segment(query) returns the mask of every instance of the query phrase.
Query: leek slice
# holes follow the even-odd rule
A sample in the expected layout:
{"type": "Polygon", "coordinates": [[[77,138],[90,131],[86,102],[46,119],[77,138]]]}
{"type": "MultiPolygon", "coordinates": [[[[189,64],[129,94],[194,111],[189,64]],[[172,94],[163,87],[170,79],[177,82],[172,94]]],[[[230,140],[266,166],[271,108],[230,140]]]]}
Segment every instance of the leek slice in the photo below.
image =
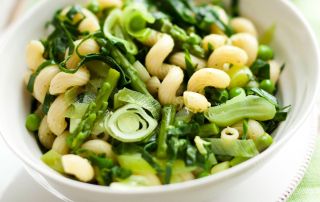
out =
{"type": "Polygon", "coordinates": [[[221,127],[224,127],[232,125],[246,118],[260,121],[264,121],[273,119],[276,113],[276,107],[264,98],[250,95],[244,98],[240,99],[239,100],[238,96],[226,103],[221,105],[209,108],[207,112],[205,112],[205,117],[210,121],[216,124],[221,127]]]}
{"type": "Polygon", "coordinates": [[[135,55],[139,52],[135,44],[127,33],[123,29],[121,25],[122,18],[123,14],[121,10],[119,9],[115,9],[110,12],[110,13],[106,19],[104,24],[103,31],[105,36],[114,44],[122,44],[129,53],[135,55]]]}
{"type": "Polygon", "coordinates": [[[146,95],[139,92],[125,88],[121,90],[114,96],[114,108],[118,108],[128,103],[137,105],[149,111],[155,119],[159,120],[160,114],[161,106],[159,102],[152,97],[146,95]]]}
{"type": "Polygon", "coordinates": [[[255,156],[260,153],[257,149],[253,140],[235,140],[229,141],[223,140],[219,138],[214,138],[210,139],[206,139],[211,142],[212,150],[215,154],[220,155],[224,155],[238,157],[251,157],[255,156]]]}
{"type": "Polygon", "coordinates": [[[110,117],[105,123],[105,127],[109,134],[114,138],[120,141],[125,142],[137,142],[141,141],[149,136],[154,131],[158,124],[157,120],[154,119],[146,113],[142,107],[136,104],[127,104],[113,113],[110,117]]]}
{"type": "Polygon", "coordinates": [[[143,42],[144,41],[148,40],[152,32],[152,29],[148,28],[146,28],[147,23],[151,23],[151,24],[155,22],[155,18],[148,12],[144,5],[140,4],[134,4],[129,6],[124,10],[123,21],[124,26],[128,33],[132,36],[143,42]]]}

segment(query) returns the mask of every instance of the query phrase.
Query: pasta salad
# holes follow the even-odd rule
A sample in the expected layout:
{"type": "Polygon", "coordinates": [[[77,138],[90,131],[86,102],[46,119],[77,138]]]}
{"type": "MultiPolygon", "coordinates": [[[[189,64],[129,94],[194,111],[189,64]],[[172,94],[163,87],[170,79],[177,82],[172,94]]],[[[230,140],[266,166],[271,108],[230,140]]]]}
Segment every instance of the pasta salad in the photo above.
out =
{"type": "Polygon", "coordinates": [[[231,7],[227,7],[219,1],[203,4],[190,0],[93,0],[87,5],[71,5],[57,11],[46,26],[50,33],[43,39],[30,41],[26,51],[28,70],[25,77],[26,87],[33,97],[31,113],[26,117],[26,128],[34,134],[43,152],[42,161],[61,174],[79,181],[119,188],[162,185],[182,182],[212,175],[235,166],[257,155],[267,149],[273,142],[272,133],[287,116],[287,107],[281,107],[275,96],[280,73],[284,66],[275,60],[273,49],[267,44],[272,40],[273,25],[258,41],[258,33],[255,26],[251,20],[239,16],[238,1],[233,1],[231,7]]]}

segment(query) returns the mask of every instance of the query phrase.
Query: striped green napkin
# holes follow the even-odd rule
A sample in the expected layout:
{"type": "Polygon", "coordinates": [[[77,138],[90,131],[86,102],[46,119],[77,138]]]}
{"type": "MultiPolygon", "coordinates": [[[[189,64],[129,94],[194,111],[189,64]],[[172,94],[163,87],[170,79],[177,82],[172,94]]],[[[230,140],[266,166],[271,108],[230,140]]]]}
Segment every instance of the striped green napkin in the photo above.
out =
{"type": "MultiPolygon", "coordinates": [[[[289,198],[288,202],[320,202],[320,137],[317,141],[317,146],[312,158],[311,162],[303,179],[300,184],[295,191],[289,198]]],[[[319,15],[320,1],[318,0],[294,0],[294,2],[298,7],[304,14],[308,19],[317,35],[320,43],[320,13],[319,15]]]]}

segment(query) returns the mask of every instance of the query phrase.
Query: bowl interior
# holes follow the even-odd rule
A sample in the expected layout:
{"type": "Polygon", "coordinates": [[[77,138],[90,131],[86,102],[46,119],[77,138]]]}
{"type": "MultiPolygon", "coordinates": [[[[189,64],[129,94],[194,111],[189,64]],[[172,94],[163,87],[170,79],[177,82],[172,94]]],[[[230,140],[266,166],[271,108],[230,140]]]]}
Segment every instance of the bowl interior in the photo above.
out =
{"type": "MultiPolygon", "coordinates": [[[[291,111],[286,122],[283,123],[274,134],[276,142],[269,150],[275,149],[279,143],[288,139],[310,111],[315,100],[316,90],[318,85],[319,65],[319,61],[316,43],[304,21],[286,1],[278,0],[241,0],[241,13],[255,22],[260,31],[266,30],[270,26],[275,23],[277,28],[273,42],[271,45],[275,50],[277,60],[287,64],[280,79],[280,91],[279,95],[284,106],[288,105],[292,105],[291,111]]],[[[25,59],[25,48],[27,43],[32,39],[43,38],[45,32],[44,25],[53,15],[56,10],[74,2],[80,3],[85,1],[68,0],[70,1],[60,0],[51,1],[47,0],[31,12],[10,31],[7,35],[4,42],[0,48],[0,90],[2,99],[0,99],[1,112],[0,115],[0,130],[5,140],[20,158],[28,164],[39,171],[52,175],[58,175],[40,161],[41,152],[33,136],[25,128],[25,118],[30,109],[30,97],[26,91],[23,80],[23,76],[27,69],[25,59]]],[[[236,169],[229,172],[238,172],[236,169]]],[[[214,181],[214,177],[209,179],[214,181]]],[[[252,164],[255,162],[247,162],[252,164]]]]}

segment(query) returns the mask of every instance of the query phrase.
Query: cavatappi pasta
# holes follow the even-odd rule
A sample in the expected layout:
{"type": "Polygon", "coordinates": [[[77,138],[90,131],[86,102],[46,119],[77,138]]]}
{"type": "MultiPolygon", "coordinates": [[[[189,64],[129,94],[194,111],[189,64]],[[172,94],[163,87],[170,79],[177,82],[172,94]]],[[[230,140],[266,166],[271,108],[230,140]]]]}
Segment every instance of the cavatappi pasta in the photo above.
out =
{"type": "Polygon", "coordinates": [[[32,110],[26,119],[26,128],[34,134],[44,152],[42,159],[48,166],[64,175],[83,182],[109,186],[115,189],[171,184],[192,180],[223,171],[257,155],[269,147],[273,141],[272,133],[282,121],[286,120],[287,110],[279,105],[275,95],[283,66],[276,60],[272,48],[266,44],[259,44],[257,30],[251,19],[240,17],[237,12],[229,13],[219,5],[177,0],[151,1],[147,4],[126,0],[95,0],[86,5],[70,5],[56,12],[49,24],[51,32],[48,37],[40,40],[32,40],[26,46],[26,60],[28,68],[23,79],[33,99],[32,110]],[[176,7],[177,2],[183,7],[176,7]]]}

